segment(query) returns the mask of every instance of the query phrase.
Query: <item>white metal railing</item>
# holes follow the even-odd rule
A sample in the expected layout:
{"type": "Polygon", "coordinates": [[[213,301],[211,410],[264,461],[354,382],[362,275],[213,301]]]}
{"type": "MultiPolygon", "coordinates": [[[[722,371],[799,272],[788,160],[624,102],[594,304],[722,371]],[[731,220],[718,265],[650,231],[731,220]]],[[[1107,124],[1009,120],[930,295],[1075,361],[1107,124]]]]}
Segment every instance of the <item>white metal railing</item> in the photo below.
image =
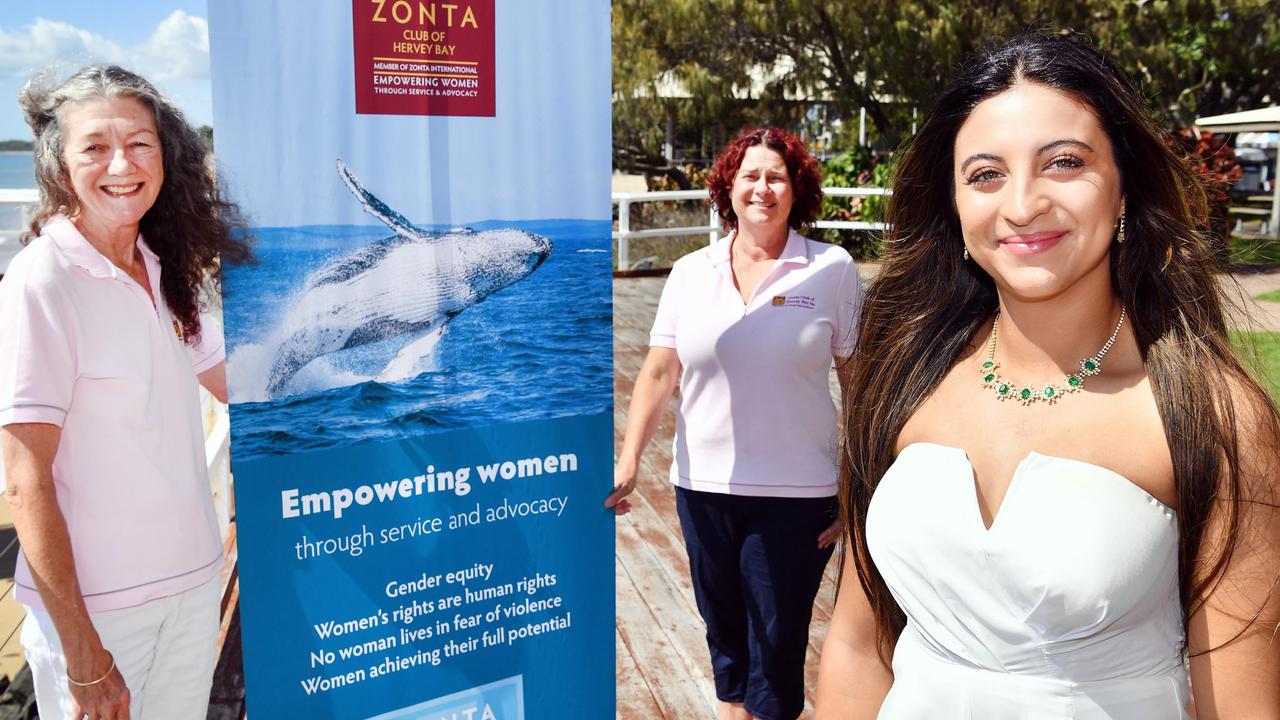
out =
{"type": "Polygon", "coordinates": [[[9,261],[21,248],[19,238],[26,227],[31,212],[39,201],[39,192],[32,187],[22,189],[0,189],[0,275],[7,268],[9,261]]]}
{"type": "Polygon", "coordinates": [[[200,393],[202,401],[206,441],[205,450],[210,489],[213,497],[215,512],[222,538],[226,540],[232,511],[232,477],[230,469],[229,441],[230,435],[228,407],[216,401],[208,392],[201,388],[200,393]]]}
{"type": "MultiPolygon", "coordinates": [[[[663,191],[631,193],[612,193],[612,201],[618,205],[618,229],[611,234],[618,244],[617,267],[621,270],[630,269],[629,240],[662,237],[672,237],[707,234],[709,243],[714,243],[723,233],[718,214],[714,208],[709,209],[708,225],[636,230],[630,228],[630,209],[633,204],[646,202],[707,200],[709,196],[707,189],[697,190],[663,191]]],[[[834,187],[822,189],[827,197],[853,197],[886,196],[892,194],[890,189],[873,187],[853,188],[834,187]]],[[[849,230],[884,230],[887,226],[881,222],[819,220],[813,224],[815,228],[849,230]]]]}

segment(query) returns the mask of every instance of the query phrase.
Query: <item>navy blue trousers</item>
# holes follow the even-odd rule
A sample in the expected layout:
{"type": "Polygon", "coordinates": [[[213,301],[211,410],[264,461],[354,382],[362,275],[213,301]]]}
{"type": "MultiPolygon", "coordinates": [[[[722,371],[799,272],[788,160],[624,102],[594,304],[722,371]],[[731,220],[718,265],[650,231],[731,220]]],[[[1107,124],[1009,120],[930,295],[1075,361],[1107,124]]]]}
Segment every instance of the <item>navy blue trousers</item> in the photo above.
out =
{"type": "Polygon", "coordinates": [[[713,666],[717,697],[722,701],[740,703],[754,716],[763,720],[795,720],[804,707],[804,667],[813,602],[833,548],[817,549],[817,536],[834,521],[835,498],[748,497],[688,490],[676,486],[677,508],[689,557],[697,605],[707,628],[707,639],[713,666]]]}

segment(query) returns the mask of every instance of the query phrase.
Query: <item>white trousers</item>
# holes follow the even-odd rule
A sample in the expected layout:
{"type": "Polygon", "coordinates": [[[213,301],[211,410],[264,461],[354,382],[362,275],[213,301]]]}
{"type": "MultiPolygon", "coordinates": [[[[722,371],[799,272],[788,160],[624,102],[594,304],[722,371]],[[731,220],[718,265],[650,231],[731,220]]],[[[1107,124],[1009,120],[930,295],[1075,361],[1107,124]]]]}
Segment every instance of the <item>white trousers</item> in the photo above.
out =
{"type": "MultiPolygon", "coordinates": [[[[220,575],[209,581],[191,590],[134,607],[90,614],[91,620],[105,647],[113,656],[131,695],[130,720],[205,720],[215,662],[215,647],[220,628],[220,575]]],[[[60,639],[48,614],[43,609],[29,608],[22,629],[21,640],[34,682],[40,716],[49,720],[69,718],[74,702],[67,683],[66,661],[60,639]]]]}

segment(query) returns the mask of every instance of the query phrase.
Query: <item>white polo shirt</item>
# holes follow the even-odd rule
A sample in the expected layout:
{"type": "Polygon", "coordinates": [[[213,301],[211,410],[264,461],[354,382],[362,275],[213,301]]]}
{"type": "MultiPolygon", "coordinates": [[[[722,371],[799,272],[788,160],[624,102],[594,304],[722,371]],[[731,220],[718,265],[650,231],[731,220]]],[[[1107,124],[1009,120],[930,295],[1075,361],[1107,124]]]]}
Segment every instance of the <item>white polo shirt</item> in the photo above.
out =
{"type": "Polygon", "coordinates": [[[822,497],[836,494],[836,412],[828,386],[833,357],[852,355],[862,295],[856,266],[844,248],[806,239],[792,230],[778,260],[746,304],[734,284],[730,261],[732,235],[676,261],[664,288],[650,338],[651,345],[676,349],[682,369],[671,475],[672,482],[687,489],[749,496],[822,497]]]}
{"type": "MultiPolygon", "coordinates": [[[[208,481],[196,375],[224,359],[223,335],[216,323],[204,323],[201,341],[195,349],[181,342],[178,325],[160,295],[160,262],[139,236],[138,244],[145,262],[156,306],[141,286],[94,249],[69,220],[59,217],[45,224],[42,235],[14,257],[0,285],[0,426],[17,423],[46,423],[62,427],[53,469],[57,501],[67,523],[78,580],[88,609],[95,612],[133,606],[194,588],[219,573],[224,562],[208,481]]],[[[16,598],[26,606],[43,607],[24,555],[20,553],[15,574],[16,598]]]]}

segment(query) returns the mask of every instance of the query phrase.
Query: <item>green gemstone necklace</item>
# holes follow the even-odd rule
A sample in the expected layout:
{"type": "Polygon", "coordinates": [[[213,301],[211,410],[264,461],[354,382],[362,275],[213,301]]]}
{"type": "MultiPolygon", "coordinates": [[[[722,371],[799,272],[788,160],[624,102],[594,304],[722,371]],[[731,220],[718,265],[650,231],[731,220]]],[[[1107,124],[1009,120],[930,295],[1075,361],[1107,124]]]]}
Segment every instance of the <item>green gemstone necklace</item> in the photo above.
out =
{"type": "Polygon", "coordinates": [[[1036,401],[1054,404],[1061,396],[1079,391],[1084,387],[1085,378],[1100,373],[1102,360],[1115,342],[1126,317],[1125,311],[1122,307],[1118,323],[1108,339],[1096,354],[1081,360],[1079,372],[1067,375],[1062,384],[1048,384],[1040,388],[1028,385],[1017,387],[1013,383],[1000,377],[999,363],[994,360],[994,355],[998,333],[999,313],[995,318],[990,339],[987,348],[987,360],[980,365],[980,372],[984,387],[991,388],[1001,400],[1015,399],[1026,407],[1036,401]]]}

